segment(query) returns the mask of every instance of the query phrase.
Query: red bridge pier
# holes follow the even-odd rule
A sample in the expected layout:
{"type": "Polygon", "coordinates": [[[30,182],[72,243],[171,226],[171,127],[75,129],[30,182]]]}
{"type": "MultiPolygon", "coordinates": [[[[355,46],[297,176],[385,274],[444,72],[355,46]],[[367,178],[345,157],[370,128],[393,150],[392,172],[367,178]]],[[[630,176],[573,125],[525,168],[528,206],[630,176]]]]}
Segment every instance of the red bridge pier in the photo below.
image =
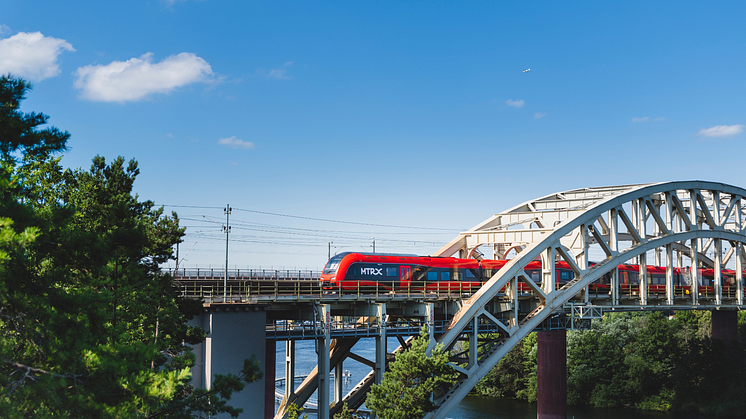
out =
{"type": "Polygon", "coordinates": [[[538,331],[537,361],[538,365],[537,374],[537,419],[567,419],[567,385],[566,362],[566,330],[538,331]]]}
{"type": "Polygon", "coordinates": [[[732,341],[738,339],[737,311],[733,310],[712,310],[711,326],[712,328],[712,338],[727,341],[732,341]]]}
{"type": "MultiPolygon", "coordinates": [[[[264,413],[263,417],[266,419],[272,419],[275,415],[275,386],[276,364],[276,343],[272,340],[265,340],[265,347],[264,380],[264,413]]],[[[292,386],[294,381],[286,382],[286,386],[292,386]]]]}

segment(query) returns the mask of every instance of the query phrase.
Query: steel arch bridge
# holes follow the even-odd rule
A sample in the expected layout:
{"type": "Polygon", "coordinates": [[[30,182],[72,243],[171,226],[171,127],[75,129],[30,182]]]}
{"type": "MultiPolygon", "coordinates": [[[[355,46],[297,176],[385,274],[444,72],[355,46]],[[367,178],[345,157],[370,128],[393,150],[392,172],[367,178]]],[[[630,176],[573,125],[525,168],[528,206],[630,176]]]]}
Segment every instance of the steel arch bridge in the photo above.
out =
{"type": "Polygon", "coordinates": [[[437,410],[425,415],[427,419],[443,419],[498,362],[520,340],[557,312],[564,311],[571,300],[581,305],[591,302],[588,285],[607,274],[611,277],[609,294],[602,300],[592,300],[606,310],[683,309],[743,309],[743,284],[744,244],[746,240],[743,201],[745,189],[720,183],[701,181],[677,181],[672,182],[577,189],[553,194],[527,202],[494,216],[460,235],[437,252],[434,256],[481,257],[480,246],[490,247],[496,259],[509,258],[509,262],[464,303],[437,342],[450,349],[464,335],[470,335],[469,349],[459,366],[453,365],[461,374],[458,382],[449,392],[436,397],[437,410]],[[639,278],[646,278],[648,264],[666,267],[665,295],[649,295],[647,286],[639,286],[638,292],[623,294],[620,285],[618,265],[630,262],[639,266],[639,278]],[[477,325],[484,322],[495,323],[505,333],[478,348],[477,325]],[[567,262],[575,277],[556,290],[555,261],[567,262]],[[712,294],[700,295],[700,266],[711,267],[714,273],[712,294]],[[542,260],[542,280],[538,286],[524,270],[528,262],[542,260]],[[531,288],[532,310],[522,312],[518,309],[527,296],[519,291],[519,282],[531,288]],[[674,268],[688,272],[685,292],[673,285],[674,268]],[[724,284],[720,269],[727,265],[735,269],[735,284],[724,284]],[[492,312],[490,304],[500,294],[505,308],[499,320],[492,312]],[[590,251],[602,258],[591,263],[590,251]]]}

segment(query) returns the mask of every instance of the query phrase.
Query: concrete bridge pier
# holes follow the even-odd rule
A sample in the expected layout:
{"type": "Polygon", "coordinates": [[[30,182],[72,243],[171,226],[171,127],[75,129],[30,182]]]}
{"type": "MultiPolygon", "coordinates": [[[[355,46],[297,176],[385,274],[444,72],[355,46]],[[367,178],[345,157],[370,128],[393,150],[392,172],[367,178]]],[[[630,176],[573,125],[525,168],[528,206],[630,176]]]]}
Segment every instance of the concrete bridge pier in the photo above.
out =
{"type": "Polygon", "coordinates": [[[737,311],[733,310],[713,310],[712,313],[711,323],[712,331],[712,338],[717,339],[721,339],[725,341],[732,341],[738,339],[737,311]]]}
{"type": "Polygon", "coordinates": [[[566,331],[562,330],[538,331],[537,366],[537,419],[567,419],[567,386],[566,363],[566,331]]]}
{"type": "Polygon", "coordinates": [[[236,304],[228,306],[215,305],[206,308],[205,312],[191,320],[189,324],[199,326],[208,333],[205,341],[193,347],[196,362],[192,370],[192,385],[196,388],[211,389],[214,374],[238,374],[243,367],[244,360],[254,355],[259,362],[265,379],[249,384],[240,392],[234,393],[229,405],[245,409],[240,418],[266,417],[266,406],[270,406],[268,410],[274,411],[274,361],[276,354],[273,341],[266,341],[266,312],[262,307],[236,304]]]}

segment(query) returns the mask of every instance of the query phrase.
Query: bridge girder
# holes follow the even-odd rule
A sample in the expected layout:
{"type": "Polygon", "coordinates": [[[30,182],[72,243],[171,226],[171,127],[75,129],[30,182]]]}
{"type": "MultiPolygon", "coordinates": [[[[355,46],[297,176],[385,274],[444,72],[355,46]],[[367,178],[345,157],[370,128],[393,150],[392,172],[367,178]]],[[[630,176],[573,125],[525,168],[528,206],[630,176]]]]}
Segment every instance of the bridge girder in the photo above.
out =
{"type": "Polygon", "coordinates": [[[645,308],[648,303],[647,287],[642,287],[634,306],[620,304],[617,266],[636,258],[640,264],[641,278],[645,278],[648,251],[655,251],[657,260],[665,249],[667,271],[665,308],[698,309],[720,307],[743,308],[743,245],[746,241],[742,200],[746,193],[743,188],[701,180],[598,188],[586,188],[553,194],[524,203],[493,217],[461,234],[437,252],[434,256],[471,255],[478,246],[493,245],[496,257],[503,257],[502,250],[523,248],[479,290],[466,301],[438,342],[449,348],[479,319],[497,323],[505,332],[499,341],[479,354],[478,361],[457,369],[461,374],[459,381],[448,393],[436,399],[437,410],[426,415],[426,419],[441,419],[463,399],[479,380],[487,374],[507,352],[529,333],[600,277],[611,271],[611,303],[609,308],[645,308]],[[683,301],[675,297],[672,276],[674,264],[673,251],[679,251],[679,269],[683,254],[689,258],[691,278],[696,278],[704,251],[714,245],[715,252],[708,264],[714,268],[714,301],[703,302],[698,299],[698,280],[691,280],[689,298],[683,301]],[[735,254],[736,298],[723,301],[720,268],[735,254]],[[537,309],[519,319],[518,282],[527,283],[539,300],[537,309]],[[501,291],[514,307],[507,313],[508,319],[499,320],[484,308],[501,291]],[[576,278],[555,290],[555,259],[565,260],[573,270],[576,278]],[[540,258],[542,262],[542,285],[540,290],[523,270],[528,263],[540,258]],[[606,257],[591,266],[588,254],[592,245],[606,257]],[[721,252],[723,244],[730,246],[724,259],[721,252]]]}

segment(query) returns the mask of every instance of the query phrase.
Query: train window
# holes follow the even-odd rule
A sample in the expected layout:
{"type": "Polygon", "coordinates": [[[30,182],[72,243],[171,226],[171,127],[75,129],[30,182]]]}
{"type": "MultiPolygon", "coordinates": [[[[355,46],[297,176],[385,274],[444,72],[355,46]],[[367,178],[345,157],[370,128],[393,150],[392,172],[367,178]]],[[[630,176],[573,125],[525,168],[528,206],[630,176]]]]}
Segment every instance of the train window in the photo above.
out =
{"type": "Polygon", "coordinates": [[[527,274],[533,282],[541,282],[541,274],[539,270],[527,270],[526,272],[527,274]]]}
{"type": "Polygon", "coordinates": [[[631,284],[639,284],[639,272],[629,271],[627,273],[630,285],[631,284]]]}
{"type": "Polygon", "coordinates": [[[658,285],[665,285],[666,281],[665,275],[657,274],[653,274],[655,275],[652,275],[653,280],[653,284],[658,285]]]}
{"type": "Polygon", "coordinates": [[[389,277],[396,277],[397,275],[397,268],[395,267],[387,267],[386,270],[386,276],[389,277]]]}
{"type": "Polygon", "coordinates": [[[441,280],[446,281],[450,281],[450,272],[448,271],[444,271],[442,272],[441,273],[441,280]]]}
{"type": "Polygon", "coordinates": [[[425,269],[422,267],[416,267],[413,272],[412,279],[414,281],[424,281],[425,279],[425,269]]]}
{"type": "Polygon", "coordinates": [[[430,281],[437,281],[438,279],[438,272],[434,271],[431,271],[427,272],[427,280],[430,281]]]}
{"type": "Polygon", "coordinates": [[[605,285],[609,285],[611,280],[611,273],[607,272],[600,278],[600,282],[598,283],[605,285]]]}
{"type": "Polygon", "coordinates": [[[566,270],[559,270],[560,274],[560,280],[565,281],[571,280],[571,272],[566,270]]]}
{"type": "Polygon", "coordinates": [[[349,252],[346,252],[335,255],[331,258],[329,260],[323,271],[323,274],[334,274],[337,270],[341,261],[345,256],[349,254],[349,252]]]}
{"type": "Polygon", "coordinates": [[[477,277],[474,270],[468,269],[460,269],[459,271],[461,275],[462,278],[466,278],[468,280],[476,279],[477,277]]]}

